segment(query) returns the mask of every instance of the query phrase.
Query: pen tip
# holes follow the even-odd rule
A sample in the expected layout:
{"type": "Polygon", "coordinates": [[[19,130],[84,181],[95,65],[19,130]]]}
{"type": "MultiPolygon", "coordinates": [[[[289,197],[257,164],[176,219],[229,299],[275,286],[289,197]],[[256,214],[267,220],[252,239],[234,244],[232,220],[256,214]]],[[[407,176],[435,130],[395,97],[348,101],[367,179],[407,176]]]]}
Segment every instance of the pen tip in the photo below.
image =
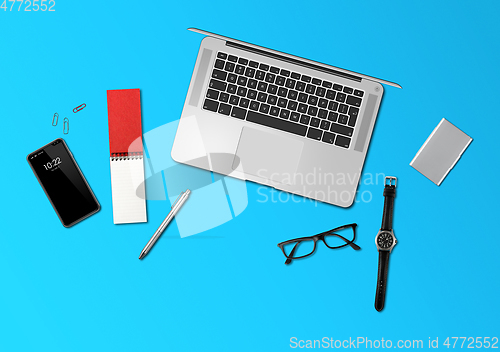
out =
{"type": "Polygon", "coordinates": [[[141,253],[139,257],[139,261],[140,260],[144,257],[144,253],[141,253]]]}

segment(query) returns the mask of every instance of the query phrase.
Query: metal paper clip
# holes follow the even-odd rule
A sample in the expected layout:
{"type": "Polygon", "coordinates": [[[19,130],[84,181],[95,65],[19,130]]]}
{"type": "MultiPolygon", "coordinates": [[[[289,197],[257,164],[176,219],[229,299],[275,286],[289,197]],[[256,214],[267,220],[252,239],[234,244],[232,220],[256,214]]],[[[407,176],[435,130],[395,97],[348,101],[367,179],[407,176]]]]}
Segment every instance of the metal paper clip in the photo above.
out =
{"type": "Polygon", "coordinates": [[[63,132],[64,134],[68,134],[69,132],[69,119],[66,117],[65,116],[63,123],[63,132]]]}
{"type": "Polygon", "coordinates": [[[58,118],[59,116],[57,112],[56,112],[53,117],[52,124],[52,126],[57,126],[58,122],[58,118]]]}
{"type": "Polygon", "coordinates": [[[84,104],[82,104],[72,110],[74,111],[72,112],[76,113],[86,107],[86,106],[85,102],[84,104]]]}

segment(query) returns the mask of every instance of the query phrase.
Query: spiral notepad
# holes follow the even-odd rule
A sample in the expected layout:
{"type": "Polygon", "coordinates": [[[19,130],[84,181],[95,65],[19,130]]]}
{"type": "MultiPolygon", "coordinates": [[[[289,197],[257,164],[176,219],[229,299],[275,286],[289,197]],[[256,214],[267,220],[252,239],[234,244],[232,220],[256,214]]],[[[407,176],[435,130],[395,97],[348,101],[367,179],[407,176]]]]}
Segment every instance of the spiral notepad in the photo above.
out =
{"type": "Polygon", "coordinates": [[[140,95],[140,89],[129,89],[125,90],[107,90],[109,135],[110,145],[110,160],[112,195],[113,211],[113,220],[115,224],[147,222],[146,205],[145,199],[139,195],[145,195],[144,184],[144,172],[142,138],[140,95]]]}

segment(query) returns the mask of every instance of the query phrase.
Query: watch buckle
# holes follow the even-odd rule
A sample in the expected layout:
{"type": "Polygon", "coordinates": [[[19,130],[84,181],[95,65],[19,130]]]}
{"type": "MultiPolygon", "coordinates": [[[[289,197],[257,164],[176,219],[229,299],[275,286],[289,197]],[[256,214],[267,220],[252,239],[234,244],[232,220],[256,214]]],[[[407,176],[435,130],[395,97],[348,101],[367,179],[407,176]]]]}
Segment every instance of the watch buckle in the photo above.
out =
{"type": "Polygon", "coordinates": [[[386,187],[387,186],[392,186],[396,187],[397,179],[396,177],[392,176],[386,176],[384,182],[386,187]],[[392,184],[392,181],[394,181],[394,184],[392,184]]]}

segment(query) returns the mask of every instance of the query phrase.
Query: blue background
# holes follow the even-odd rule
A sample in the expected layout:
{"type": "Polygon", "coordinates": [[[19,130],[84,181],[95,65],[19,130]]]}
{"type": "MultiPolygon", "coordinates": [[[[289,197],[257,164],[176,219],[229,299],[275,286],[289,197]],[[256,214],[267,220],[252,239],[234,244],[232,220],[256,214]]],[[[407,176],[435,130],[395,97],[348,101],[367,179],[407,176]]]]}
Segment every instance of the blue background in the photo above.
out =
{"type": "Polygon", "coordinates": [[[58,1],[53,12],[17,12],[19,1],[11,12],[0,10],[0,112],[2,149],[1,178],[2,187],[0,245],[0,350],[5,351],[271,351],[290,350],[290,337],[306,340],[327,337],[343,340],[360,336],[372,339],[413,340],[439,337],[440,349],[447,336],[482,337],[499,335],[498,182],[499,121],[496,108],[499,92],[499,5],[497,1],[460,2],[456,1],[383,2],[345,1],[302,2],[160,1],[58,1]],[[311,59],[398,82],[404,90],[387,87],[363,173],[394,175],[399,178],[394,225],[399,242],[391,257],[386,309],[380,314],[373,309],[378,257],[374,242],[382,218],[382,185],[361,184],[359,190],[373,194],[371,202],[360,202],[348,209],[310,202],[259,202],[259,186],[248,182],[249,206],[238,218],[198,236],[180,239],[175,223],[171,225],[144,262],[136,257],[170,208],[169,201],[148,201],[148,224],[115,226],[112,221],[106,89],[141,88],[143,133],[179,118],[202,36],[185,30],[193,26],[311,59]],[[101,204],[102,211],[72,228],[63,228],[25,160],[27,154],[56,138],[64,136],[60,128],[50,126],[53,113],[71,117],[71,133],[65,138],[101,204]],[[439,188],[408,165],[416,152],[443,116],[475,139],[439,188]],[[311,234],[351,222],[358,223],[359,253],[349,249],[330,251],[321,245],[314,256],[285,267],[283,256],[275,244],[288,239],[311,234]],[[88,106],[76,115],[70,111],[83,102],[88,106]]]}

